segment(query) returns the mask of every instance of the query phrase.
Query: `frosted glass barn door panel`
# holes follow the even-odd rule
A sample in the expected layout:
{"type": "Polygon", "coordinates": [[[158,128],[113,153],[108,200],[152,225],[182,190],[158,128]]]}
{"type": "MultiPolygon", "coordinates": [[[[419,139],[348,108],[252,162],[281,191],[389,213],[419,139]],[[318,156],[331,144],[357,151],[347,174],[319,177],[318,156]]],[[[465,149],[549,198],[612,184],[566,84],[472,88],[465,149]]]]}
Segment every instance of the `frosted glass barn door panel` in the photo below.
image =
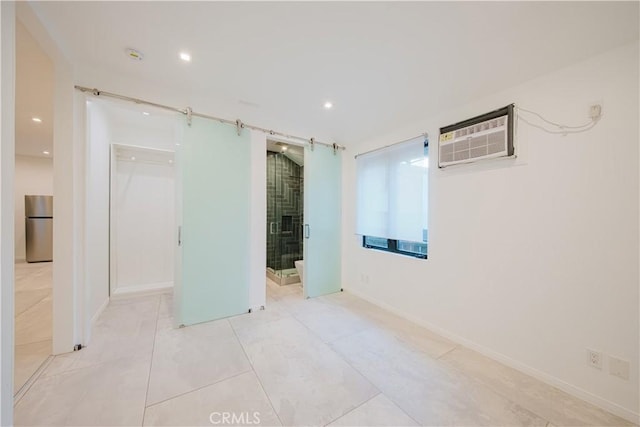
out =
{"type": "Polygon", "coordinates": [[[177,151],[178,183],[178,218],[180,223],[178,259],[179,270],[176,291],[176,323],[187,325],[218,319],[247,312],[249,305],[249,261],[250,163],[250,132],[245,131],[238,137],[235,127],[204,119],[193,118],[192,126],[184,125],[182,142],[177,151]]]}
{"type": "Polygon", "coordinates": [[[304,237],[304,276],[303,281],[305,297],[314,297],[340,291],[341,287],[341,244],[340,240],[341,222],[341,151],[334,152],[331,148],[318,146],[313,150],[307,147],[305,151],[304,182],[304,237]]]}

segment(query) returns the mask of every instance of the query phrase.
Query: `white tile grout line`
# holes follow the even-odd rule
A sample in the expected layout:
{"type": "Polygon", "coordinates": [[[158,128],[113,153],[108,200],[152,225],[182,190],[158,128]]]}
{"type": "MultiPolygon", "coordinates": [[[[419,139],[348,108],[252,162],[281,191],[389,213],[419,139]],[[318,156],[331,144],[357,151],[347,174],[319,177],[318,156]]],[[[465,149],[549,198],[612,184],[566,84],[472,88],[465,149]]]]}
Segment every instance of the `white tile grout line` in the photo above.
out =
{"type": "MultiPolygon", "coordinates": [[[[43,297],[28,307],[21,311],[16,313],[14,313],[15,318],[17,318],[21,316],[27,312],[28,311],[32,309],[37,305],[44,301],[46,299],[51,297],[52,295],[52,290],[47,288],[44,288],[48,290],[50,294],[43,297]]],[[[33,290],[29,290],[27,291],[15,291],[18,292],[34,292],[33,290]]]]}
{"type": "Polygon", "coordinates": [[[445,356],[451,353],[460,347],[458,346],[460,345],[454,345],[454,347],[446,351],[437,357],[436,356],[435,360],[439,360],[443,358],[445,356]]]}
{"type": "Polygon", "coordinates": [[[155,346],[158,330],[158,325],[160,310],[160,306],[162,302],[162,298],[163,297],[159,296],[156,311],[156,320],[154,330],[154,335],[149,364],[149,371],[145,396],[145,400],[143,408],[143,412],[142,416],[141,425],[144,425],[144,421],[146,414],[147,402],[149,390],[150,382],[151,375],[154,356],[155,346]]]}
{"type": "Polygon", "coordinates": [[[16,393],[14,396],[14,406],[23,398],[30,389],[34,383],[38,380],[41,375],[51,363],[56,356],[49,355],[27,381],[16,393]]]}
{"type": "Polygon", "coordinates": [[[265,396],[269,402],[271,406],[274,413],[280,422],[281,426],[285,426],[277,410],[276,410],[270,397],[266,391],[262,382],[254,367],[252,362],[245,350],[244,346],[238,336],[236,331],[231,322],[227,320],[246,358],[249,363],[256,378],[265,396]]]}
{"type": "Polygon", "coordinates": [[[253,371],[248,369],[248,370],[240,372],[224,378],[215,381],[209,384],[203,385],[188,391],[183,392],[146,406],[145,410],[169,401],[189,394],[220,383],[234,378],[248,373],[253,371]]]}
{"type": "Polygon", "coordinates": [[[348,415],[372,400],[377,397],[383,394],[380,390],[378,393],[366,400],[360,404],[354,407],[348,411],[334,419],[323,425],[325,426],[325,427],[338,420],[348,415]]]}

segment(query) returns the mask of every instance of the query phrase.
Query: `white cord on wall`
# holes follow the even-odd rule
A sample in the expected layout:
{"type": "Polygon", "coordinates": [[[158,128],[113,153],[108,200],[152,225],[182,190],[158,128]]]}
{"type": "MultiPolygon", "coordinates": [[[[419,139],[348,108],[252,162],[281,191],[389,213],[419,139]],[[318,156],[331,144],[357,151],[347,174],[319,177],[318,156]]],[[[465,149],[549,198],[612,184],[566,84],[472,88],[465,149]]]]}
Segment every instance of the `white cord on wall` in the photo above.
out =
{"type": "Polygon", "coordinates": [[[536,112],[519,107],[516,107],[518,115],[518,119],[531,126],[539,129],[551,134],[568,135],[566,134],[581,133],[591,130],[597,124],[601,117],[601,106],[596,104],[590,107],[590,111],[591,121],[583,125],[575,126],[565,125],[553,122],[543,117],[543,116],[536,112]],[[555,127],[557,129],[549,129],[543,125],[535,124],[521,116],[521,112],[530,114],[538,118],[547,124],[555,127]]]}

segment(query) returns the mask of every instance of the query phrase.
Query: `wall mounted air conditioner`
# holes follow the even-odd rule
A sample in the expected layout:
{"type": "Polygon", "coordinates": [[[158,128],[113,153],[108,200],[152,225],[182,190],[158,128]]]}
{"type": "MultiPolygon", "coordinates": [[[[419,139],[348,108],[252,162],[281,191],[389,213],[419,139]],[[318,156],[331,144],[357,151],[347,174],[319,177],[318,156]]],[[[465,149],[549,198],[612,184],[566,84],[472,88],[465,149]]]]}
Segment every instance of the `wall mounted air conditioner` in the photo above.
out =
{"type": "Polygon", "coordinates": [[[484,159],[513,156],[514,152],[513,136],[514,118],[514,103],[505,107],[440,129],[438,157],[438,164],[440,168],[457,164],[474,162],[484,159]]]}

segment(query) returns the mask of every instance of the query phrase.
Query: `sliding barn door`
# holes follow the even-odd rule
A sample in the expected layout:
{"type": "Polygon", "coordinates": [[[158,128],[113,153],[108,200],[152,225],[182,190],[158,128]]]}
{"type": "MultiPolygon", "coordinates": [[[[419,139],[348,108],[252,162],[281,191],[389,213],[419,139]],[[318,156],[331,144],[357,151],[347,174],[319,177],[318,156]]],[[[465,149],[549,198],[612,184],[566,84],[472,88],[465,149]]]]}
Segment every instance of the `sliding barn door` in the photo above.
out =
{"type": "Polygon", "coordinates": [[[175,325],[188,325],[222,318],[247,312],[249,305],[249,231],[250,217],[250,132],[244,131],[239,137],[235,127],[210,120],[194,117],[191,126],[184,125],[182,142],[177,147],[177,220],[178,218],[175,303],[175,325]]]}
{"type": "Polygon", "coordinates": [[[323,146],[316,146],[313,150],[309,147],[305,147],[304,186],[304,275],[303,279],[304,293],[305,297],[313,297],[341,291],[341,150],[336,150],[323,146]]]}

